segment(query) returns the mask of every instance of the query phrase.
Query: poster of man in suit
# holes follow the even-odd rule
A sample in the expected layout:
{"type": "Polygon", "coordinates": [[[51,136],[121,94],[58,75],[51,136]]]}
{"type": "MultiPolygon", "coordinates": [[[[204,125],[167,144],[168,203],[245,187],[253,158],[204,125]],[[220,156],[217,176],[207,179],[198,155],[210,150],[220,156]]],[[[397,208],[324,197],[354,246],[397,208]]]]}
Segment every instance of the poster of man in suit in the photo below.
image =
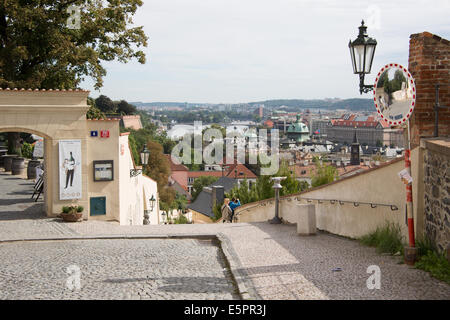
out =
{"type": "Polygon", "coordinates": [[[80,199],[82,197],[81,168],[81,140],[59,140],[59,180],[60,200],[80,199]]]}

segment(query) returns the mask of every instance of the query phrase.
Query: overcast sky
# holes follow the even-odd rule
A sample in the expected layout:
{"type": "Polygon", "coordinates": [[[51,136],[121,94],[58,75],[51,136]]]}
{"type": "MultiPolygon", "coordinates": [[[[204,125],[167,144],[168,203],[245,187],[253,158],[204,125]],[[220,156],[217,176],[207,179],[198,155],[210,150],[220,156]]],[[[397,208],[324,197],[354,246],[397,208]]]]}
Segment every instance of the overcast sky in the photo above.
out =
{"type": "Polygon", "coordinates": [[[450,0],[369,1],[331,0],[144,0],[144,5],[138,9],[135,19],[136,25],[143,25],[149,40],[149,46],[145,50],[148,59],[145,65],[134,62],[123,64],[116,62],[105,63],[107,74],[101,91],[93,90],[92,81],[85,81],[80,87],[90,90],[93,97],[104,94],[115,100],[152,102],[160,101],[228,103],[257,101],[269,99],[308,99],[332,97],[346,98],[359,97],[358,76],[352,73],[348,44],[349,40],[356,38],[362,17],[366,21],[369,36],[374,37],[378,42],[371,75],[367,75],[367,83],[372,83],[382,65],[393,61],[408,66],[409,34],[427,31],[450,40],[450,0]]]}

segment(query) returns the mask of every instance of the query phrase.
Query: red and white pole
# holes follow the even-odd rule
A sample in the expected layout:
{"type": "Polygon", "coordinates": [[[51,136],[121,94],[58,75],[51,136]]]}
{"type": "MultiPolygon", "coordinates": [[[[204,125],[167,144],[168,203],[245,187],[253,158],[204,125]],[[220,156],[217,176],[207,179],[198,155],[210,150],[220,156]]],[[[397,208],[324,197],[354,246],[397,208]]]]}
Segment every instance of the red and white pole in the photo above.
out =
{"type": "MultiPolygon", "coordinates": [[[[412,181],[406,185],[406,197],[407,219],[408,226],[409,242],[409,247],[414,248],[415,246],[414,220],[413,215],[413,206],[412,185],[412,181]]],[[[408,118],[407,125],[407,131],[408,129],[407,135],[408,139],[407,144],[407,148],[405,151],[405,167],[409,175],[411,176],[411,159],[410,128],[410,122],[408,118]]]]}
{"type": "MultiPolygon", "coordinates": [[[[413,214],[412,188],[412,183],[410,183],[406,185],[406,197],[407,219],[408,226],[409,242],[409,246],[411,247],[415,247],[414,221],[413,214]]],[[[405,152],[405,167],[407,170],[409,175],[411,176],[411,168],[410,149],[406,149],[405,152]]]]}

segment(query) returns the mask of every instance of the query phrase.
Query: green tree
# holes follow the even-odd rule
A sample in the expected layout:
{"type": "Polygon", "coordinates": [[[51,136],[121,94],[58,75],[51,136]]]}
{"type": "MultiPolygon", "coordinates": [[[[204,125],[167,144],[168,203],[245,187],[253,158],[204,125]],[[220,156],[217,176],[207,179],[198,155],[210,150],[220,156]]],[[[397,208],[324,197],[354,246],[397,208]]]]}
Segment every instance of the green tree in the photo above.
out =
{"type": "Polygon", "coordinates": [[[108,97],[104,95],[100,95],[96,100],[95,98],[95,105],[101,112],[106,113],[112,113],[116,111],[116,104],[108,97]]]}
{"type": "Polygon", "coordinates": [[[26,142],[25,141],[22,145],[22,149],[21,150],[22,156],[26,158],[31,159],[33,156],[34,145],[32,145],[26,142]]]}
{"type": "Polygon", "coordinates": [[[10,87],[67,89],[76,88],[86,75],[94,79],[96,89],[101,88],[106,71],[101,62],[117,60],[125,63],[133,59],[145,64],[145,55],[141,48],[147,46],[147,39],[142,26],[134,26],[133,17],[139,7],[143,4],[142,0],[111,0],[107,1],[93,0],[47,0],[43,1],[31,0],[24,1],[10,0],[3,0],[0,5],[0,87],[10,87]],[[72,14],[68,10],[69,6],[80,6],[80,29],[70,29],[67,23],[72,14]]]}
{"type": "Polygon", "coordinates": [[[93,98],[89,97],[87,99],[87,103],[90,107],[87,112],[86,114],[86,118],[89,119],[105,119],[106,117],[104,113],[98,109],[95,105],[95,101],[93,98]]]}
{"type": "Polygon", "coordinates": [[[117,112],[121,114],[127,115],[131,115],[136,113],[137,110],[135,106],[131,104],[124,100],[122,100],[117,103],[117,112]]]}
{"type": "Polygon", "coordinates": [[[294,172],[290,169],[288,164],[285,160],[280,163],[280,167],[278,173],[275,175],[278,176],[286,177],[285,179],[281,181],[282,189],[280,190],[280,194],[281,196],[286,195],[297,193],[303,191],[302,189],[305,185],[300,183],[295,177],[295,176],[294,172]]]}
{"type": "Polygon", "coordinates": [[[218,179],[218,177],[210,176],[203,176],[196,178],[194,181],[192,191],[192,201],[196,201],[195,200],[203,189],[203,187],[205,187],[217,181],[218,179]]]}
{"type": "Polygon", "coordinates": [[[316,171],[312,178],[311,184],[313,188],[322,185],[330,183],[337,179],[338,175],[337,169],[334,167],[330,165],[328,165],[324,163],[322,164],[318,161],[316,161],[316,171]]]}

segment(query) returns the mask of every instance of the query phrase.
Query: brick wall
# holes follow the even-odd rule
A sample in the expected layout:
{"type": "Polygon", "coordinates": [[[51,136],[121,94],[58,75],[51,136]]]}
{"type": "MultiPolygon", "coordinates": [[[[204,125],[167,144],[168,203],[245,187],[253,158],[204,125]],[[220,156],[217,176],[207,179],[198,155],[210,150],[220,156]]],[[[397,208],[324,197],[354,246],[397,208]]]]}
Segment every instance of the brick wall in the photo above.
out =
{"type": "MultiPolygon", "coordinates": [[[[439,99],[441,105],[450,106],[450,41],[427,32],[410,35],[409,62],[409,70],[415,79],[417,92],[415,109],[411,118],[411,142],[413,146],[419,145],[420,137],[431,137],[434,133],[434,123],[435,115],[434,111],[435,97],[435,84],[440,83],[440,90],[439,99]]],[[[439,110],[439,136],[450,136],[450,108],[439,110]]]]}

